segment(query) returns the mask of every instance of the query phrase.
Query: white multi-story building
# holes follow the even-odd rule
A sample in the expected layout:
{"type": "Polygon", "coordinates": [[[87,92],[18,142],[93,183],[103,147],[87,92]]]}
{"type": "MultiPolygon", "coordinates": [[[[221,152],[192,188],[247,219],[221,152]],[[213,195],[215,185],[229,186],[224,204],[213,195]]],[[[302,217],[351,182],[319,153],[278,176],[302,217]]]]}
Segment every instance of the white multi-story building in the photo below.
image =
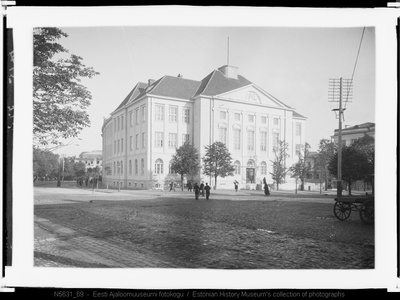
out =
{"type": "MultiPolygon", "coordinates": [[[[139,82],[111,115],[105,119],[102,129],[103,145],[103,164],[111,171],[103,178],[112,186],[121,186],[127,188],[148,188],[162,187],[174,177],[170,170],[170,161],[177,148],[187,140],[197,148],[200,159],[205,153],[204,146],[209,145],[216,141],[221,141],[225,143],[231,154],[235,168],[234,176],[218,179],[218,188],[233,188],[233,180],[239,181],[241,187],[254,188],[265,176],[268,183],[272,183],[270,172],[272,172],[273,148],[280,139],[289,144],[289,157],[286,161],[287,168],[298,160],[296,153],[305,142],[305,118],[293,109],[237,73],[236,67],[226,65],[211,73],[200,81],[186,79],[180,76],[165,76],[155,81],[150,79],[147,84],[139,82]]],[[[213,183],[209,177],[204,176],[201,169],[194,180],[213,183]]],[[[287,185],[293,180],[288,175],[287,185]]]]}

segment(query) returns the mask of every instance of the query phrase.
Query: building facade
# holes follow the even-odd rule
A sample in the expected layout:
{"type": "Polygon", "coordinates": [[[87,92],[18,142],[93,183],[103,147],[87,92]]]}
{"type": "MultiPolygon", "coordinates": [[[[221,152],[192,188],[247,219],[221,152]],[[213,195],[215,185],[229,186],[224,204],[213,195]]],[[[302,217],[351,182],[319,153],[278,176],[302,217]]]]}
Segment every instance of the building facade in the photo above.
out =
{"type": "MultiPolygon", "coordinates": [[[[354,141],[366,135],[368,135],[372,137],[375,137],[375,123],[367,122],[368,123],[363,123],[358,125],[346,127],[347,128],[342,129],[342,145],[346,146],[350,146],[354,141]]],[[[334,134],[332,137],[333,142],[337,145],[339,141],[339,130],[335,128],[334,134]]]]}
{"type": "Polygon", "coordinates": [[[102,151],[100,150],[93,150],[95,151],[91,151],[83,152],[81,153],[78,158],[75,158],[75,162],[80,162],[85,164],[85,170],[86,172],[89,168],[93,168],[98,167],[101,172],[102,168],[102,162],[103,164],[102,155],[102,151]]]}
{"type": "MultiPolygon", "coordinates": [[[[240,188],[255,188],[265,176],[268,183],[272,184],[270,172],[272,172],[273,149],[281,139],[289,145],[289,157],[286,162],[288,168],[297,160],[296,152],[305,142],[305,124],[306,118],[291,108],[239,74],[236,67],[226,65],[212,72],[200,81],[186,79],[180,76],[164,76],[156,81],[150,80],[146,83],[138,83],[110,116],[104,119],[102,130],[103,144],[103,164],[109,171],[102,179],[108,181],[109,185],[117,187],[146,189],[163,187],[173,180],[179,179],[170,169],[170,161],[176,150],[187,141],[191,143],[197,148],[200,159],[205,153],[205,146],[217,141],[225,143],[232,156],[235,167],[235,175],[218,179],[218,188],[233,188],[233,181],[237,179],[240,188]]],[[[213,185],[213,181],[200,172],[192,180],[208,182],[213,185]]],[[[292,179],[288,175],[286,186],[293,185],[292,179]]]]}

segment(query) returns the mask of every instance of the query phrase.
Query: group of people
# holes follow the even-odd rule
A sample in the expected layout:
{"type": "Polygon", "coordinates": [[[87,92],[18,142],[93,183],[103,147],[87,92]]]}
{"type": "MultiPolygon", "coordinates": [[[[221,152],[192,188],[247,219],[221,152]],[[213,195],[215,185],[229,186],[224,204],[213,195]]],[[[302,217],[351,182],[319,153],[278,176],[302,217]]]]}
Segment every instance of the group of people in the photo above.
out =
{"type": "Polygon", "coordinates": [[[199,186],[197,182],[196,182],[193,184],[191,180],[188,184],[188,191],[190,192],[194,191],[195,195],[195,199],[198,200],[200,195],[202,196],[206,196],[206,200],[208,200],[209,199],[211,187],[206,183],[202,182],[199,186]]]}
{"type": "MultiPolygon", "coordinates": [[[[206,196],[206,200],[208,200],[210,196],[210,192],[211,188],[207,183],[202,182],[199,186],[197,182],[196,181],[193,185],[192,181],[189,181],[187,185],[188,191],[190,192],[194,191],[195,195],[195,199],[198,200],[200,195],[202,196],[206,196]]],[[[264,190],[265,196],[269,196],[270,194],[268,185],[266,181],[266,178],[264,176],[263,182],[264,186],[264,190]]],[[[236,179],[234,182],[234,187],[236,192],[238,191],[238,187],[239,183],[236,179]]],[[[175,186],[174,182],[171,182],[170,187],[170,191],[175,191],[175,186]]]]}

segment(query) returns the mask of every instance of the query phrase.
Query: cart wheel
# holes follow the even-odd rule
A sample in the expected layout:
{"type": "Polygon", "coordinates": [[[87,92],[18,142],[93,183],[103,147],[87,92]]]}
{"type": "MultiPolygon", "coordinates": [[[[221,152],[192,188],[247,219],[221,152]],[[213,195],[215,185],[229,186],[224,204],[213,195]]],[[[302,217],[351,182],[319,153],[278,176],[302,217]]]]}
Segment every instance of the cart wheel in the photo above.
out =
{"type": "Polygon", "coordinates": [[[350,216],[351,212],[351,206],[347,203],[345,203],[337,201],[334,206],[334,214],[336,217],[337,218],[342,221],[347,219],[350,216]]]}
{"type": "Polygon", "coordinates": [[[361,206],[360,211],[360,219],[366,224],[370,225],[374,223],[374,202],[370,200],[368,201],[367,201],[361,206]]]}

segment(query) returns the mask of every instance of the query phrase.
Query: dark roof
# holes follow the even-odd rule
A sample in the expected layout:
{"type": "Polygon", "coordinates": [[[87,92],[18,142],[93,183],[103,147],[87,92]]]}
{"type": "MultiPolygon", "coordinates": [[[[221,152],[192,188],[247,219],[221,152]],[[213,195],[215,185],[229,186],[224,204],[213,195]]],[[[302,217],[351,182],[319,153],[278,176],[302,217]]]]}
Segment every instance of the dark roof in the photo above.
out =
{"type": "Polygon", "coordinates": [[[366,128],[374,127],[375,125],[376,124],[371,122],[368,122],[364,123],[357,125],[349,127],[344,128],[343,130],[350,130],[366,128]]]}
{"type": "Polygon", "coordinates": [[[182,77],[164,76],[153,84],[150,88],[146,90],[146,94],[147,93],[154,95],[184,99],[188,100],[192,98],[197,90],[201,82],[197,81],[183,78],[182,77]]]}
{"type": "Polygon", "coordinates": [[[195,96],[199,95],[212,96],[220,94],[236,89],[252,84],[249,80],[238,74],[237,79],[227,77],[219,70],[214,70],[202,80],[200,85],[195,95],[195,96]]]}
{"type": "Polygon", "coordinates": [[[136,85],[125,98],[120,104],[114,111],[115,111],[126,105],[126,104],[134,99],[139,95],[142,94],[147,85],[147,84],[142,82],[138,82],[136,85]]]}
{"type": "Polygon", "coordinates": [[[306,118],[306,117],[300,114],[295,111],[293,111],[293,117],[298,118],[306,118]]]}

